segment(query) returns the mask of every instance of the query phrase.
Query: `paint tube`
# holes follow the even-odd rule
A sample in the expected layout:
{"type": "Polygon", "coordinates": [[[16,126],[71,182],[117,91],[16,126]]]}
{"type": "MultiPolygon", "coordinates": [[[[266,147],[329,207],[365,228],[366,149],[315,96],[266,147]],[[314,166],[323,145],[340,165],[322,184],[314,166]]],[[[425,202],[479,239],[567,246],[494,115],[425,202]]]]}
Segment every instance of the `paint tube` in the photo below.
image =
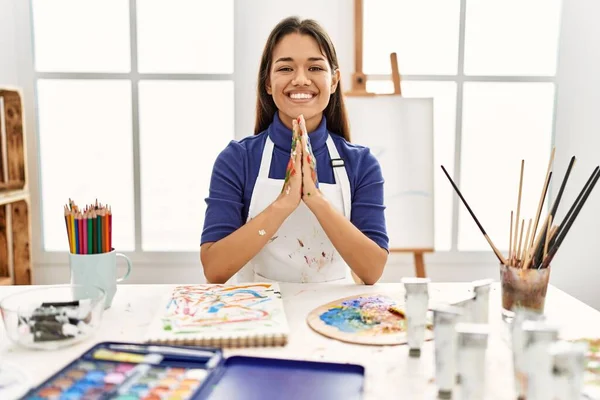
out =
{"type": "Polygon", "coordinates": [[[474,297],[472,307],[471,323],[486,324],[489,322],[489,294],[493,280],[489,279],[484,279],[472,282],[473,286],[474,297]]]}
{"type": "Polygon", "coordinates": [[[434,324],[435,366],[435,377],[438,390],[438,398],[443,399],[448,399],[452,398],[452,390],[454,385],[456,373],[456,359],[457,337],[455,326],[459,318],[463,312],[461,308],[448,305],[439,305],[432,307],[434,324]]]}
{"type": "Polygon", "coordinates": [[[514,316],[510,327],[511,345],[512,350],[515,390],[518,398],[526,398],[526,390],[527,376],[524,361],[524,353],[525,341],[522,324],[526,321],[539,321],[544,319],[544,315],[530,308],[515,307],[513,308],[514,316]]]}
{"type": "Polygon", "coordinates": [[[524,349],[524,363],[526,374],[527,400],[547,400],[552,398],[552,365],[549,349],[552,344],[558,340],[558,329],[545,321],[523,321],[524,349]]]}
{"type": "Polygon", "coordinates": [[[586,354],[588,350],[588,343],[580,342],[575,343],[564,341],[560,341],[550,346],[549,352],[551,360],[551,364],[553,385],[553,399],[560,400],[579,400],[581,397],[582,386],[586,363],[586,354]]]}
{"type": "Polygon", "coordinates": [[[427,322],[427,314],[429,298],[428,290],[429,278],[402,278],[405,290],[405,308],[407,324],[407,339],[409,347],[409,356],[414,357],[420,357],[421,351],[421,347],[424,341],[427,322]]]}
{"type": "Polygon", "coordinates": [[[458,363],[457,368],[461,378],[461,399],[466,400],[483,400],[485,391],[485,361],[488,342],[489,328],[487,324],[460,323],[456,324],[458,363]]]}

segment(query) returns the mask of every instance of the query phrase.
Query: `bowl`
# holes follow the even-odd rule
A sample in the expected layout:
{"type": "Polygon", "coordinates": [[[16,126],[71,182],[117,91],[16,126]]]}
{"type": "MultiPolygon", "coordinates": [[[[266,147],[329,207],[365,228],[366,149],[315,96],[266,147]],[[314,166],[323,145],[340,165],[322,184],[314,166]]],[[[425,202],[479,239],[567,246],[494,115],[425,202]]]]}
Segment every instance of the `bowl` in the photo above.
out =
{"type": "Polygon", "coordinates": [[[104,303],[106,294],[104,290],[98,287],[90,285],[62,285],[58,286],[49,286],[21,291],[3,298],[0,302],[0,309],[7,335],[13,342],[26,348],[50,350],[65,347],[82,341],[92,335],[100,325],[104,308],[104,303]]]}

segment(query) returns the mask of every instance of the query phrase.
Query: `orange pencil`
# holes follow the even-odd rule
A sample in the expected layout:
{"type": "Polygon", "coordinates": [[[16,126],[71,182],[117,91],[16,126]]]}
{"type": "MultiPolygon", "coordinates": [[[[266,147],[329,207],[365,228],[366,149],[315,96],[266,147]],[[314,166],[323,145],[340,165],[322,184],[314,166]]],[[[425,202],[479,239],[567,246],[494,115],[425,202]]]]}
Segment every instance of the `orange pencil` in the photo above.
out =
{"type": "Polygon", "coordinates": [[[69,215],[69,224],[71,228],[71,251],[74,255],[76,253],[75,236],[75,221],[73,213],[74,212],[70,212],[69,215]]]}

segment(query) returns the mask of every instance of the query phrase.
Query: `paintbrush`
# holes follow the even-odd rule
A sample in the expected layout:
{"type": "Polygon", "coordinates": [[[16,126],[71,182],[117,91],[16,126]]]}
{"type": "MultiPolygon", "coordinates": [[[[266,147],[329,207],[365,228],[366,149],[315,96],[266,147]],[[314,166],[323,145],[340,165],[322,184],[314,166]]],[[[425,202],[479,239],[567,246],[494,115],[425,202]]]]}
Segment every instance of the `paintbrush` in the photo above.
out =
{"type": "MultiPolygon", "coordinates": [[[[564,177],[558,192],[557,196],[551,209],[549,215],[553,219],[555,219],[557,210],[561,200],[563,194],[572,169],[576,161],[576,157],[572,156],[564,177]]],[[[543,250],[546,240],[547,231],[542,226],[542,235],[537,245],[534,245],[534,250],[532,258],[532,265],[537,260],[542,260],[543,254],[542,255],[543,250]]]]}
{"type": "Polygon", "coordinates": [[[460,198],[481,231],[488,243],[499,260],[502,264],[506,265],[507,261],[504,258],[500,252],[493,243],[478,220],[456,185],[448,173],[443,165],[441,167],[454,189],[460,198]]]}
{"type": "Polygon", "coordinates": [[[582,199],[586,192],[588,188],[591,184],[596,174],[600,168],[598,165],[592,173],[588,179],[584,187],[579,194],[564,218],[562,223],[559,226],[559,230],[553,241],[550,244],[550,246],[553,246],[555,241],[556,241],[560,232],[564,225],[563,224],[569,219],[570,219],[577,206],[582,199]]]}
{"type": "Polygon", "coordinates": [[[600,166],[597,166],[588,180],[577,199],[569,211],[569,219],[565,218],[559,227],[552,241],[554,242],[549,250],[547,255],[538,267],[539,268],[544,268],[548,267],[578,215],[594,187],[600,176],[600,171],[599,173],[600,166]]]}

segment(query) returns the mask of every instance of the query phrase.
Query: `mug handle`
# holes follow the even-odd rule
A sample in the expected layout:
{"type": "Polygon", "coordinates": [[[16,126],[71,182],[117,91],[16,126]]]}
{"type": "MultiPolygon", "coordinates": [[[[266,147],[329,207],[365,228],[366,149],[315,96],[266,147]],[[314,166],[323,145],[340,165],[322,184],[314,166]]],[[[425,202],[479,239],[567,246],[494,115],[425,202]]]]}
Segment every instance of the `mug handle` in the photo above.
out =
{"type": "Polygon", "coordinates": [[[116,282],[121,282],[125,280],[130,275],[132,267],[132,264],[129,258],[123,254],[121,253],[116,253],[116,256],[124,258],[127,264],[127,270],[125,274],[121,277],[116,280],[116,282]]]}

